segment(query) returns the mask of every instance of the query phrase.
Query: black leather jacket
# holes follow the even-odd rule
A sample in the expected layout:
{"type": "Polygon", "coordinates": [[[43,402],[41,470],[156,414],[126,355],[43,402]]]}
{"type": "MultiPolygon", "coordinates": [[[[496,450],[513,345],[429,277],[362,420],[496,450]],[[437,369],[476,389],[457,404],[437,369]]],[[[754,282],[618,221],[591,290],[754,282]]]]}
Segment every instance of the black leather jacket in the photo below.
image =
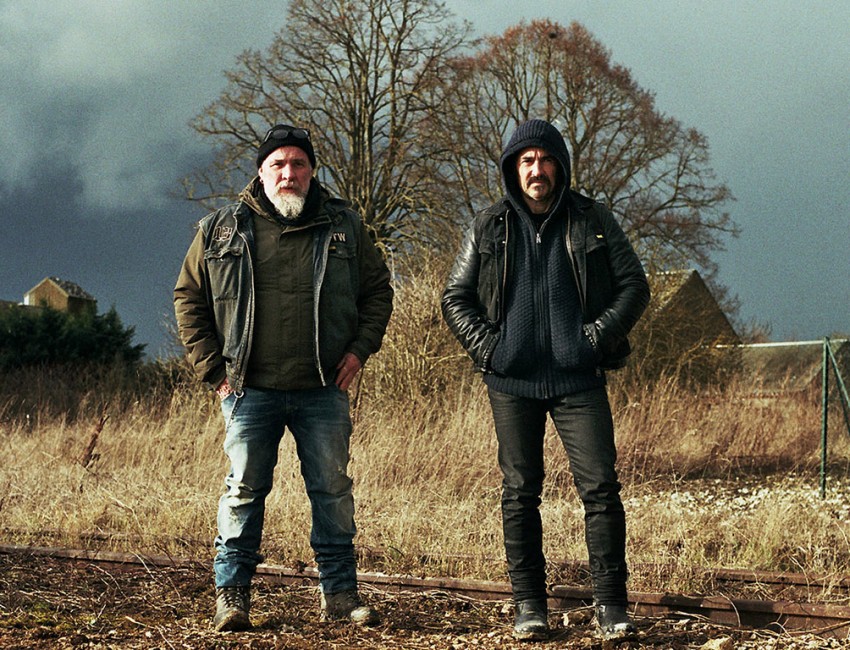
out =
{"type": "MultiPolygon", "coordinates": [[[[567,212],[568,226],[565,244],[572,269],[564,269],[574,277],[580,297],[586,332],[600,355],[600,368],[611,369],[622,367],[631,351],[627,336],[647,306],[650,295],[647,279],[640,261],[625,234],[608,209],[601,204],[571,190],[571,204],[567,212]]],[[[505,280],[511,271],[511,234],[509,225],[516,216],[508,200],[504,198],[478,214],[467,232],[442,296],[441,307],[446,322],[481,372],[492,372],[488,362],[500,335],[500,326],[503,321],[503,299],[505,280]]]]}

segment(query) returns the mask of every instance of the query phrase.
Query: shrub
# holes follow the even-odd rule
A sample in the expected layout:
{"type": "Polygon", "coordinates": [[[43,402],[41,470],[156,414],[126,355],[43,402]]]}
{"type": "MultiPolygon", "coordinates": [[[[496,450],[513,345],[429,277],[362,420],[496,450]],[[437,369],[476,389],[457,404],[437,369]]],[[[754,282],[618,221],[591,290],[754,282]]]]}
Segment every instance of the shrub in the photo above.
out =
{"type": "Polygon", "coordinates": [[[85,312],[81,314],[71,314],[46,307],[37,308],[16,306],[0,311],[0,370],[4,371],[27,367],[83,363],[105,365],[117,362],[130,366],[140,361],[145,345],[133,345],[134,327],[125,328],[114,308],[101,315],[85,312]]]}

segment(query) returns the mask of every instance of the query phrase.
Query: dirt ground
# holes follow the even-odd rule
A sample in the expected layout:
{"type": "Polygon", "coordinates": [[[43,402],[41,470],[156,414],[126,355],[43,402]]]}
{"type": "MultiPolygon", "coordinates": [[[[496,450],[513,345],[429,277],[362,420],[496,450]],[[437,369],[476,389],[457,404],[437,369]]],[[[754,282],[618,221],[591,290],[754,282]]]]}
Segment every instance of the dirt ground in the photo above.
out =
{"type": "Polygon", "coordinates": [[[256,628],[250,632],[216,633],[209,627],[214,598],[210,574],[204,567],[177,568],[147,567],[108,569],[93,563],[14,554],[0,554],[0,646],[6,650],[99,648],[236,650],[384,648],[401,649],[464,649],[571,648],[593,650],[648,648],[671,650],[700,649],[710,650],[755,649],[812,650],[816,648],[850,648],[850,642],[821,638],[808,634],[776,634],[771,632],[724,628],[691,618],[638,618],[639,639],[617,644],[603,643],[595,634],[589,612],[572,612],[570,618],[578,618],[577,623],[565,623],[565,612],[551,612],[552,636],[547,642],[521,643],[511,639],[512,612],[509,603],[466,599],[439,592],[388,594],[368,587],[362,596],[382,613],[381,625],[363,629],[342,623],[319,622],[317,589],[312,586],[281,586],[259,580],[255,583],[252,616],[256,628]]]}

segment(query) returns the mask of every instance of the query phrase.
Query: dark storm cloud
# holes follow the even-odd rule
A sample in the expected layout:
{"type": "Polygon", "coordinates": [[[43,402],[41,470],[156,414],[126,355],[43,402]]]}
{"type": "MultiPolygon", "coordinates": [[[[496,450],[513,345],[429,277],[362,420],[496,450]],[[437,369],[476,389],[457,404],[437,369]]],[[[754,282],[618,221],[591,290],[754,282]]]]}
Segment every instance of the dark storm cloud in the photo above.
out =
{"type": "Polygon", "coordinates": [[[279,27],[280,3],[220,1],[119,3],[107,5],[96,0],[33,1],[0,3],[0,63],[5,81],[0,88],[4,127],[0,140],[3,151],[15,151],[15,157],[0,168],[0,179],[6,187],[32,187],[31,175],[59,155],[63,164],[74,166],[81,181],[81,200],[92,208],[162,208],[165,195],[184,171],[179,164],[191,153],[202,155],[203,148],[186,123],[220,92],[224,83],[222,71],[232,65],[235,55],[253,44],[253,37],[267,43],[279,27]]]}
{"type": "MultiPolygon", "coordinates": [[[[187,124],[225,88],[223,71],[234,67],[236,56],[246,48],[264,49],[284,23],[286,2],[213,0],[104,3],[100,0],[0,0],[0,280],[0,299],[17,300],[47,274],[73,280],[97,297],[101,311],[114,305],[126,324],[137,327],[137,339],[156,355],[165,338],[160,322],[170,311],[171,288],[200,209],[174,198],[181,178],[210,153],[187,124]]],[[[850,149],[850,79],[846,63],[850,58],[850,4],[840,2],[721,0],[712,3],[539,0],[530,6],[496,0],[450,1],[448,7],[482,34],[497,34],[523,20],[548,17],[564,25],[579,20],[611,51],[613,60],[628,67],[642,86],[656,93],[658,109],[707,135],[717,176],[730,185],[738,200],[727,207],[744,232],[719,258],[721,280],[742,298],[742,316],[772,323],[776,337],[815,338],[836,330],[850,331],[850,167],[847,160],[850,149]]]]}
{"type": "Polygon", "coordinates": [[[160,321],[170,312],[170,293],[180,260],[191,235],[191,223],[201,215],[197,207],[173,198],[179,193],[179,180],[209,153],[188,127],[188,121],[219,94],[225,84],[222,71],[232,66],[236,55],[246,48],[269,41],[280,25],[281,3],[208,0],[185,3],[162,1],[106,4],[93,0],[28,1],[0,3],[0,122],[0,148],[4,153],[0,169],[0,236],[3,240],[0,299],[16,300],[45,276],[56,275],[74,281],[98,298],[100,311],[115,305],[125,324],[136,326],[138,342],[148,343],[150,353],[156,354],[165,337],[160,321]]]}

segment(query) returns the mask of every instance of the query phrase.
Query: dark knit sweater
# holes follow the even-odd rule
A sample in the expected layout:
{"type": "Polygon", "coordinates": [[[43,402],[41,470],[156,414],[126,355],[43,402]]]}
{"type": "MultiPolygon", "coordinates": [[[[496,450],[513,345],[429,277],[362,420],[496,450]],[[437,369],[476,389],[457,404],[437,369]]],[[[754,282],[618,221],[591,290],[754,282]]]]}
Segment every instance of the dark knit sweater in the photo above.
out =
{"type": "Polygon", "coordinates": [[[578,293],[567,256],[565,244],[565,218],[561,215],[549,217],[538,230],[528,214],[511,214],[510,240],[512,267],[505,290],[505,317],[499,342],[494,351],[491,365],[495,373],[485,375],[485,383],[495,390],[522,397],[542,399],[576,393],[605,385],[604,375],[596,366],[597,355],[582,330],[582,312],[578,293]]]}

